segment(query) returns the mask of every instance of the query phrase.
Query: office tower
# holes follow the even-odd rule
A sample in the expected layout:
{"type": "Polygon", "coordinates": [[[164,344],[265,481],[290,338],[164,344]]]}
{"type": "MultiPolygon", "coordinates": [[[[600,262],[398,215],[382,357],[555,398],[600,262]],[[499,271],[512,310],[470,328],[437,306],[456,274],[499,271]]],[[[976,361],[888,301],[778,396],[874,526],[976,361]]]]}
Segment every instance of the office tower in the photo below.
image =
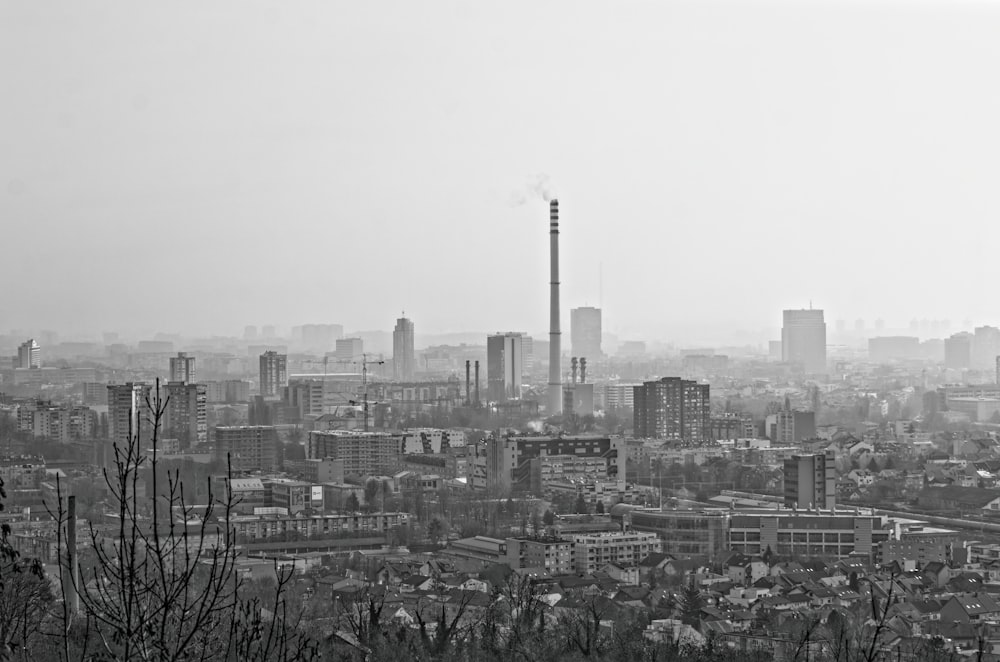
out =
{"type": "Polygon", "coordinates": [[[414,370],[414,322],[404,317],[397,319],[393,335],[393,366],[394,378],[398,381],[412,381],[414,370]]]}
{"type": "Polygon", "coordinates": [[[140,435],[144,445],[151,443],[150,413],[148,402],[151,396],[151,387],[146,384],[129,382],[121,385],[108,385],[108,420],[110,440],[124,448],[128,443],[130,434],[135,435],[140,435]]]}
{"type": "Polygon", "coordinates": [[[995,358],[1000,352],[1000,329],[990,326],[975,327],[972,345],[972,368],[979,370],[987,370],[994,367],[995,358]]]}
{"type": "Polygon", "coordinates": [[[18,347],[17,362],[16,368],[27,369],[37,369],[41,367],[40,358],[40,347],[34,339],[29,339],[18,347]]]}
{"type": "Polygon", "coordinates": [[[192,383],[196,381],[195,374],[195,357],[189,357],[185,352],[179,352],[176,357],[171,357],[169,362],[170,364],[170,382],[177,382],[192,383]]]}
{"type": "Polygon", "coordinates": [[[602,331],[602,314],[601,309],[592,307],[580,307],[571,310],[571,345],[572,355],[579,357],[586,357],[597,361],[602,355],[601,345],[602,331]]]}
{"type": "Polygon", "coordinates": [[[177,381],[168,383],[164,389],[167,398],[163,426],[163,435],[165,439],[176,440],[181,451],[208,442],[207,409],[207,387],[203,384],[196,384],[177,381]]]}
{"type": "Polygon", "coordinates": [[[783,310],[782,347],[782,360],[787,363],[801,364],[806,373],[813,374],[826,372],[826,329],[823,311],[811,309],[783,310]]]}
{"type": "Polygon", "coordinates": [[[258,336],[258,331],[256,326],[251,325],[247,325],[244,330],[244,340],[256,340],[258,336]]]}
{"type": "Polygon", "coordinates": [[[520,398],[522,381],[522,334],[513,332],[493,334],[487,338],[487,397],[490,402],[503,402],[520,398]]]}
{"type": "Polygon", "coordinates": [[[832,454],[795,455],[784,460],[784,499],[786,507],[797,507],[803,509],[811,509],[820,508],[832,511],[836,509],[836,467],[832,454]]]}
{"type": "Polygon", "coordinates": [[[693,442],[706,442],[711,440],[709,385],[674,377],[667,377],[657,381],[646,382],[634,388],[633,406],[634,434],[635,438],[651,438],[681,440],[693,442]]]}
{"type": "Polygon", "coordinates": [[[972,356],[973,338],[972,334],[965,332],[961,332],[953,335],[944,340],[945,367],[950,369],[963,370],[970,368],[972,364],[972,356]]]}
{"type": "Polygon", "coordinates": [[[282,388],[287,386],[287,356],[273,351],[267,351],[260,355],[260,395],[265,398],[279,398],[282,394],[282,388]]]}
{"type": "Polygon", "coordinates": [[[346,362],[357,361],[361,360],[364,352],[363,347],[363,339],[355,337],[353,338],[344,338],[336,340],[335,356],[337,360],[346,362]]]}
{"type": "Polygon", "coordinates": [[[218,426],[214,430],[216,458],[222,461],[228,461],[234,472],[265,471],[273,470],[276,458],[277,436],[276,428],[272,426],[218,426]]]}

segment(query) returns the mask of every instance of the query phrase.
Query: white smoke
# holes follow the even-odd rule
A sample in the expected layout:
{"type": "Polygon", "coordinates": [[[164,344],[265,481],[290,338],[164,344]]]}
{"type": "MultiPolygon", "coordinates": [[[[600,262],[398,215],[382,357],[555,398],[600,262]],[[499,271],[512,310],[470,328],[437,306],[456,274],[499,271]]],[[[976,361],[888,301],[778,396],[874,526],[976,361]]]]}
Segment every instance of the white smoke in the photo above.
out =
{"type": "Polygon", "coordinates": [[[544,201],[548,202],[555,198],[554,188],[548,175],[543,173],[540,173],[533,176],[528,177],[526,182],[523,188],[513,191],[510,197],[509,205],[515,207],[527,204],[530,200],[539,198],[544,201]]]}

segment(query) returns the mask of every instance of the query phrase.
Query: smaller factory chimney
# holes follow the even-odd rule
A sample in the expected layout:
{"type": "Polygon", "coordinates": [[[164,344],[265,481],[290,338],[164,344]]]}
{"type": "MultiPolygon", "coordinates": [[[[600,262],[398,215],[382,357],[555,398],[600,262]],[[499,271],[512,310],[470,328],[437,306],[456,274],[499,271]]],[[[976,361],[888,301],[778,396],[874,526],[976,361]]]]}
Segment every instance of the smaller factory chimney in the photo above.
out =
{"type": "Polygon", "coordinates": [[[71,611],[74,615],[79,612],[78,574],[77,547],[77,538],[76,529],[77,521],[75,496],[68,496],[67,500],[66,565],[64,572],[66,591],[66,597],[71,611]]]}
{"type": "Polygon", "coordinates": [[[476,360],[474,365],[475,379],[475,405],[476,407],[480,406],[480,389],[479,362],[480,361],[476,360]]]}
{"type": "Polygon", "coordinates": [[[571,384],[577,384],[578,357],[571,357],[571,384]]]}
{"type": "Polygon", "coordinates": [[[471,392],[470,369],[470,360],[466,360],[465,365],[465,387],[466,393],[465,404],[467,407],[471,405],[471,392]]]}
{"type": "Polygon", "coordinates": [[[580,384],[586,383],[586,377],[587,361],[586,357],[582,357],[579,362],[580,370],[580,384]]]}

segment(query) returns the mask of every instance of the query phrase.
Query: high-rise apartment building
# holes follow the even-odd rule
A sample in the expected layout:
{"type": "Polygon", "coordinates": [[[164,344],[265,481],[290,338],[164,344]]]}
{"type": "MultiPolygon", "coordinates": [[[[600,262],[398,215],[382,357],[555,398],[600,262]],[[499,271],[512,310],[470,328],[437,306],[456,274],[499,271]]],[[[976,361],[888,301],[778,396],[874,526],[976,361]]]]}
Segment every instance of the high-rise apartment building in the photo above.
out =
{"type": "Polygon", "coordinates": [[[646,382],[639,386],[634,387],[633,408],[634,436],[638,438],[652,438],[681,440],[693,442],[706,442],[711,440],[709,385],[674,377],[666,377],[656,381],[646,382]]]}
{"type": "Polygon", "coordinates": [[[972,367],[977,370],[988,370],[994,367],[996,357],[1000,352],[1000,329],[990,326],[976,327],[972,345],[972,367]]]}
{"type": "Polygon", "coordinates": [[[217,458],[225,462],[228,457],[233,472],[262,471],[273,470],[276,458],[277,436],[276,428],[272,426],[220,426],[215,428],[215,450],[217,458]]]}
{"type": "Polygon", "coordinates": [[[135,435],[140,435],[143,444],[151,443],[150,409],[147,402],[151,395],[151,387],[146,384],[129,382],[121,385],[108,385],[108,415],[109,435],[112,442],[124,446],[128,443],[130,434],[135,435]]]}
{"type": "Polygon", "coordinates": [[[599,478],[614,481],[624,478],[626,455],[626,445],[623,438],[615,436],[589,435],[568,435],[555,437],[537,436],[497,438],[493,437],[487,441],[484,460],[486,481],[484,487],[496,493],[525,492],[541,495],[543,488],[544,461],[571,458],[575,462],[589,458],[596,460],[595,469],[602,474],[599,478]]]}
{"type": "Polygon", "coordinates": [[[15,367],[23,369],[37,369],[41,367],[40,352],[40,347],[34,339],[29,339],[18,347],[17,364],[15,367]]]}
{"type": "Polygon", "coordinates": [[[594,307],[580,307],[571,310],[571,341],[572,355],[579,357],[585,357],[592,360],[596,360],[602,356],[601,344],[602,334],[602,310],[594,307]]]}
{"type": "Polygon", "coordinates": [[[274,351],[267,351],[260,355],[259,371],[260,379],[260,395],[265,398],[281,398],[283,387],[287,386],[287,355],[279,354],[274,351]]]}
{"type": "Polygon", "coordinates": [[[206,443],[208,439],[207,412],[207,387],[203,384],[186,383],[182,381],[171,381],[164,388],[167,399],[163,425],[164,438],[177,440],[179,448],[183,450],[206,443]]]}
{"type": "Polygon", "coordinates": [[[176,357],[171,357],[169,361],[170,367],[170,382],[177,382],[192,383],[196,381],[195,372],[195,358],[190,356],[183,352],[179,352],[176,357]]]}
{"type": "Polygon", "coordinates": [[[363,345],[363,339],[355,337],[353,338],[341,338],[336,341],[335,357],[340,361],[348,362],[361,360],[364,352],[363,345]]]}
{"type": "Polygon", "coordinates": [[[945,367],[950,369],[961,370],[969,369],[972,364],[972,354],[973,338],[972,334],[965,332],[961,332],[944,339],[945,367]]]}
{"type": "Polygon", "coordinates": [[[633,409],[634,405],[634,401],[635,387],[641,384],[634,384],[610,383],[603,387],[604,393],[603,408],[607,410],[628,409],[633,409]]]}
{"type": "Polygon", "coordinates": [[[415,365],[414,330],[413,322],[407,318],[402,317],[397,319],[393,335],[393,366],[394,378],[398,381],[412,381],[415,365]]]}
{"type": "Polygon", "coordinates": [[[819,508],[833,511],[836,507],[836,469],[833,454],[816,453],[807,455],[794,455],[784,461],[784,500],[786,506],[809,510],[819,508]]]}
{"type": "Polygon", "coordinates": [[[807,411],[782,410],[765,417],[765,437],[769,438],[773,443],[780,445],[787,445],[797,443],[807,439],[815,438],[816,433],[815,412],[807,411]]]}
{"type": "Polygon", "coordinates": [[[403,441],[401,436],[378,432],[314,431],[309,433],[306,451],[306,459],[323,459],[330,458],[343,461],[343,474],[364,477],[374,475],[393,473],[398,465],[403,441]]]}
{"type": "Polygon", "coordinates": [[[806,373],[822,373],[826,371],[826,328],[823,310],[804,309],[800,310],[783,310],[782,345],[782,361],[789,363],[801,364],[806,373]]]}
{"type": "Polygon", "coordinates": [[[493,334],[487,338],[487,396],[489,401],[498,402],[520,399],[521,395],[523,359],[522,346],[522,334],[513,332],[493,334]]]}

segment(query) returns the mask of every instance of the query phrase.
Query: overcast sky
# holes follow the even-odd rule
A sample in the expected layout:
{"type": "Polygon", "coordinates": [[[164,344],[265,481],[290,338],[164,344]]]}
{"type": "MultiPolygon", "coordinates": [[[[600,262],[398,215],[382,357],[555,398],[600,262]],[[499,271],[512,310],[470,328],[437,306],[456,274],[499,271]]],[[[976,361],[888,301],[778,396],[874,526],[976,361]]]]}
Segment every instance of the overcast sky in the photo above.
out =
{"type": "Polygon", "coordinates": [[[570,306],[599,304],[601,262],[606,329],[636,338],[720,341],[727,335],[779,326],[781,308],[813,305],[827,310],[827,320],[884,317],[891,326],[920,317],[1000,323],[993,290],[1000,235],[1000,11],[996,3],[675,1],[627,2],[257,2],[0,2],[0,245],[0,328],[53,328],[63,332],[153,328],[168,332],[239,334],[245,324],[343,323],[348,329],[390,328],[403,309],[421,332],[518,329],[541,334],[548,328],[548,220],[545,202],[521,193],[542,172],[562,201],[563,327],[568,331],[570,306]]]}

